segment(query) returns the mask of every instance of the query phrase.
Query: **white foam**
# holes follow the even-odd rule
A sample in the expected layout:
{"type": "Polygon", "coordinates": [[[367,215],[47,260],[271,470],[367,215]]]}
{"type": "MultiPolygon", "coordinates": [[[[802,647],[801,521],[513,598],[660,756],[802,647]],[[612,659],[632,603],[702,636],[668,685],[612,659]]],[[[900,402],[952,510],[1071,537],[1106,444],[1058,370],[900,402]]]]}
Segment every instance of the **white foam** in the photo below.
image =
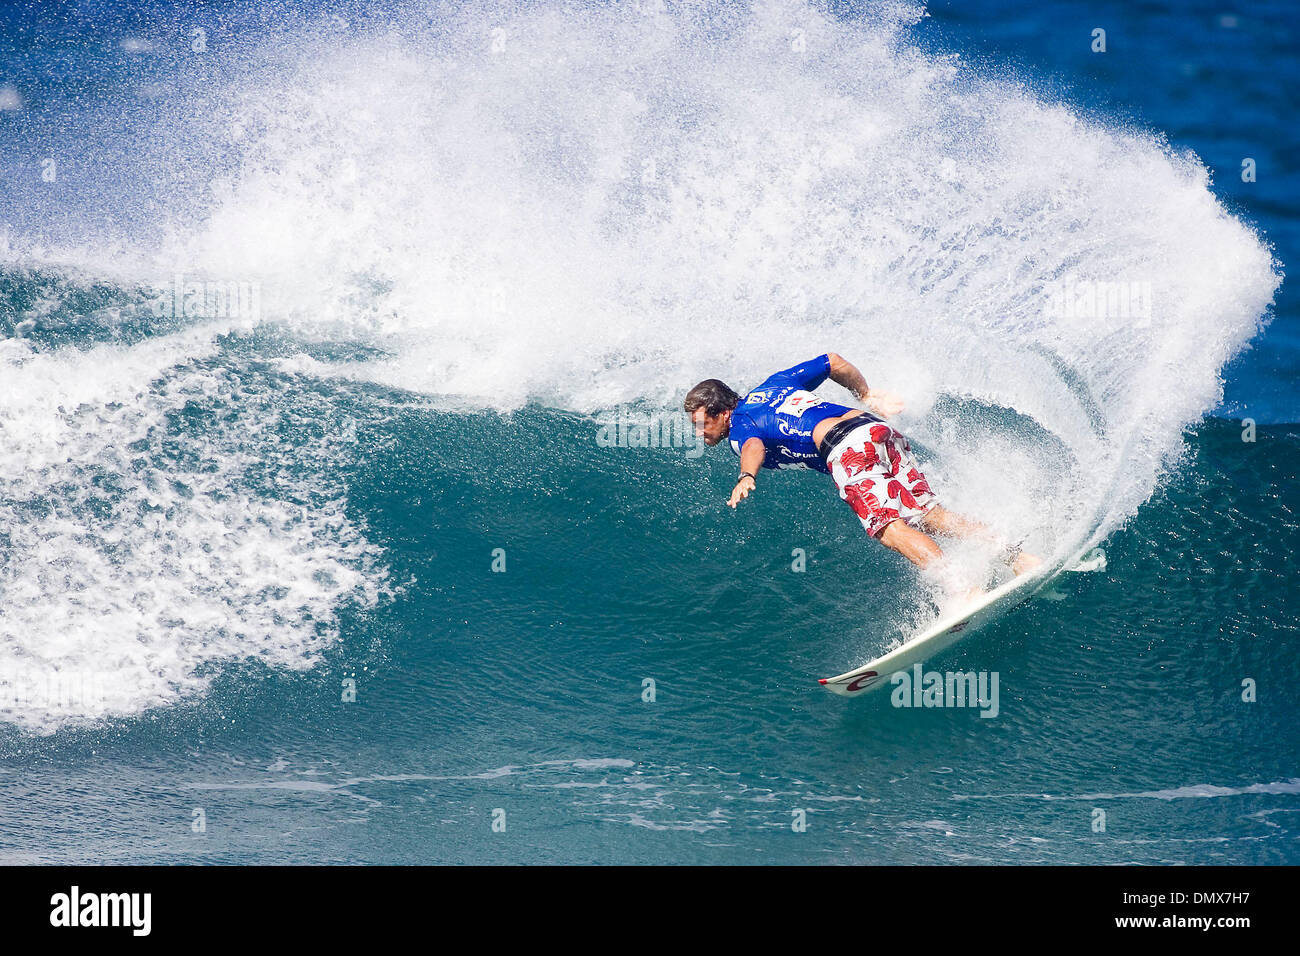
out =
{"type": "MultiPolygon", "coordinates": [[[[374,604],[385,585],[375,552],[345,515],[342,492],[319,473],[282,470],[276,499],[257,493],[245,480],[248,466],[267,449],[258,432],[274,427],[273,414],[216,424],[207,434],[170,429],[167,417],[190,402],[230,393],[235,374],[202,361],[216,352],[216,328],[202,327],[137,344],[39,352],[22,340],[0,341],[0,718],[39,734],[85,720],[132,714],[200,692],[209,684],[199,671],[207,662],[256,659],[281,668],[306,669],[337,636],[336,609],[346,598],[374,604]]],[[[293,454],[310,461],[312,448],[299,446],[293,454]]]]}
{"type": "Polygon", "coordinates": [[[530,400],[588,412],[645,397],[674,407],[689,384],[713,374],[746,388],[771,371],[830,348],[850,357],[874,383],[903,392],[911,406],[899,422],[928,450],[949,500],[1049,547],[1078,547],[1115,529],[1146,500],[1181,447],[1181,430],[1219,402],[1221,367],[1255,334],[1279,280],[1266,245],[1218,204],[1196,157],[1175,153],[1154,136],[1107,127],[1013,85],[971,75],[952,57],[930,57],[907,45],[905,29],[919,8],[894,5],[865,25],[840,22],[801,4],[772,2],[700,16],[672,11],[645,17],[632,8],[466,7],[451,19],[385,32],[274,46],[273,66],[233,86],[221,116],[239,114],[241,163],[204,225],[174,231],[173,255],[213,272],[262,278],[271,311],[301,334],[356,337],[383,346],[391,359],[347,366],[341,373],[508,410],[530,400]],[[1049,315],[1051,282],[1150,283],[1154,306],[1149,319],[1049,315]],[[1062,442],[1064,453],[1013,427],[938,421],[925,415],[940,393],[1013,408],[1062,442]],[[494,24],[504,31],[504,49],[492,52],[494,24]],[[793,30],[803,30],[804,51],[792,48],[793,30]]]}
{"type": "Polygon", "coordinates": [[[1154,799],[1169,801],[1181,799],[1205,799],[1258,794],[1281,795],[1300,795],[1300,777],[1286,780],[1263,783],[1254,783],[1241,786],[1224,786],[1209,784],[1196,784],[1151,791],[1120,793],[1100,793],[1077,795],[1061,795],[1029,793],[1016,793],[973,795],[954,795],[953,799],[962,800],[1025,799],[1098,801],[1103,800],[1154,799]]]}

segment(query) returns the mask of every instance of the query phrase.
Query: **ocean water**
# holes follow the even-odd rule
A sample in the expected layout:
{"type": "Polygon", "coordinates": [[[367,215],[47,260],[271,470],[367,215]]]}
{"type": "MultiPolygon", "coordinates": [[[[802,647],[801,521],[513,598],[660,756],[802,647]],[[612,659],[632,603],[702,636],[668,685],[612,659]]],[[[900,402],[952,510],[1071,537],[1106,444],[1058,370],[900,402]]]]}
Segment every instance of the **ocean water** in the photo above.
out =
{"type": "MultiPolygon", "coordinates": [[[[1294,7],[1142,4],[640,4],[266,4],[200,13],[180,4],[17,5],[0,16],[0,862],[247,863],[1294,863],[1300,795],[1296,545],[1300,538],[1300,322],[1283,278],[1299,244],[1294,7]],[[628,441],[628,423],[673,424],[686,388],[712,375],[748,389],[773,370],[833,349],[908,402],[900,419],[940,497],[1057,561],[1103,546],[1105,571],[1062,575],[1040,596],[929,664],[998,675],[996,708],[894,707],[887,692],[843,701],[816,683],[882,652],[937,613],[933,586],[866,536],[824,475],[770,471],[738,511],[725,508],[735,457],[671,434],[655,448],[628,441]]],[[[954,562],[982,568],[979,548],[954,546],[954,562]]]]}

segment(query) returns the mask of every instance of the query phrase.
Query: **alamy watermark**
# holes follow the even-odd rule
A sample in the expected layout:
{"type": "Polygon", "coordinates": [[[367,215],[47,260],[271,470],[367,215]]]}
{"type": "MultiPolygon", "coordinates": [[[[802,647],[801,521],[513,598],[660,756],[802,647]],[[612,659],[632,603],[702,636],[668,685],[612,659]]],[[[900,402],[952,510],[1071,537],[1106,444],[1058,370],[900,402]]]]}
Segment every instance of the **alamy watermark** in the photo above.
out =
{"type": "Polygon", "coordinates": [[[107,704],[108,696],[103,676],[99,673],[67,671],[37,676],[20,675],[0,680],[0,712],[35,709],[72,711],[85,713],[98,711],[107,704]]]}
{"type": "Polygon", "coordinates": [[[50,926],[58,928],[97,927],[128,927],[136,937],[149,936],[151,931],[152,893],[129,892],[111,893],[83,892],[78,885],[72,885],[68,892],[55,894],[50,898],[51,911],[49,919],[50,926]]]}
{"type": "Polygon", "coordinates": [[[694,424],[684,411],[660,413],[638,413],[622,407],[615,418],[601,421],[596,436],[596,444],[601,447],[636,448],[680,448],[685,450],[685,457],[693,459],[701,456],[706,446],[702,438],[696,433],[694,424]]]}
{"type": "Polygon", "coordinates": [[[1047,311],[1049,316],[1060,318],[1118,318],[1134,320],[1139,327],[1148,324],[1152,317],[1152,289],[1150,281],[1080,281],[1069,278],[1050,282],[1045,286],[1048,298],[1047,311]]]}
{"type": "Polygon", "coordinates": [[[999,672],[950,672],[922,671],[922,665],[918,661],[910,671],[899,671],[892,674],[890,680],[895,687],[891,694],[891,703],[896,707],[979,707],[981,718],[995,718],[999,712],[999,672]]]}
{"type": "Polygon", "coordinates": [[[153,314],[157,317],[232,318],[259,320],[261,316],[261,283],[242,281],[207,281],[187,280],[183,274],[177,274],[169,281],[155,283],[156,294],[151,302],[153,314]]]}

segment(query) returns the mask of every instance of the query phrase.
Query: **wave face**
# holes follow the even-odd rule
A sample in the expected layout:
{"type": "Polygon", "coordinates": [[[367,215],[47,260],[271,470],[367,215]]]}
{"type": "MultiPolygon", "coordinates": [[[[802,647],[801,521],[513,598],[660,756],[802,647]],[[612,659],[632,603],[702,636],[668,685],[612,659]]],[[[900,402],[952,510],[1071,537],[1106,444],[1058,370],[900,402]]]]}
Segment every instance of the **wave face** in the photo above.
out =
{"type": "Polygon", "coordinates": [[[202,691],[209,662],[255,657],[277,667],[309,668],[336,638],[341,607],[376,603],[390,590],[382,553],[348,505],[343,466],[363,453],[331,387],[386,386],[450,408],[510,411],[531,403],[587,414],[633,403],[675,409],[688,386],[713,375],[747,389],[773,370],[833,349],[910,403],[900,422],[929,462],[932,482],[955,508],[977,512],[1056,556],[1105,538],[1138,511],[1183,452],[1182,432],[1221,400],[1223,367],[1260,330],[1281,275],[1267,245],[1216,201],[1202,163],[1144,132],[1118,127],[911,44],[921,7],[885,3],[850,21],[798,3],[673,7],[536,4],[391,9],[385,18],[303,18],[232,40],[224,69],[177,71],[184,57],[132,46],[144,64],[116,78],[126,94],[150,105],[129,133],[93,124],[68,106],[67,129],[85,131],[84,156],[115,159],[78,194],[16,192],[27,206],[3,241],[7,338],[0,345],[1,672],[37,688],[79,672],[112,687],[89,706],[28,693],[0,713],[23,728],[45,732],[84,718],[131,714],[202,691]],[[160,308],[156,287],[176,277],[256,288],[257,308],[229,322],[160,308]]]}

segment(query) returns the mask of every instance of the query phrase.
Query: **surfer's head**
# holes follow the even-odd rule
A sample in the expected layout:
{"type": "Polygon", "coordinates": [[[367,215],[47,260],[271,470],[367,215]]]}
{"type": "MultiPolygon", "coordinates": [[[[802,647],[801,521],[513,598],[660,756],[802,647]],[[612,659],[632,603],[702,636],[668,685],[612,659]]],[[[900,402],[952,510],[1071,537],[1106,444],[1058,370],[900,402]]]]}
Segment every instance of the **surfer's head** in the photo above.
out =
{"type": "Polygon", "coordinates": [[[739,400],[738,394],[718,379],[709,379],[699,383],[688,392],[683,405],[694,425],[696,433],[711,447],[717,444],[729,434],[731,414],[739,400]]]}

